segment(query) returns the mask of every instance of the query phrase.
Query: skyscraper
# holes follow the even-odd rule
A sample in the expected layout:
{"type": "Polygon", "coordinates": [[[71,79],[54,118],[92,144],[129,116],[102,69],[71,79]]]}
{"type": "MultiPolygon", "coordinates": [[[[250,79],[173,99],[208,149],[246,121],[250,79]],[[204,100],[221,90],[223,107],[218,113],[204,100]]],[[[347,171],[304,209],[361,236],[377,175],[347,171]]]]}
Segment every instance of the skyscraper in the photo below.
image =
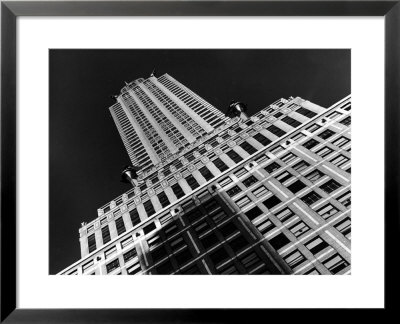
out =
{"type": "Polygon", "coordinates": [[[224,123],[228,118],[221,112],[167,74],[159,78],[152,76],[145,80],[139,79],[127,84],[116,97],[117,103],[109,108],[113,117],[129,155],[133,165],[140,165],[142,169],[146,170],[150,167],[162,162],[173,159],[173,155],[177,153],[189,144],[194,142],[224,123]]]}
{"type": "Polygon", "coordinates": [[[327,109],[300,98],[279,99],[248,119],[241,103],[232,103],[230,112],[224,114],[168,74],[158,77],[152,76],[125,84],[110,110],[136,173],[134,187],[100,208],[96,219],[80,228],[81,259],[59,274],[309,274],[350,274],[351,221],[350,162],[350,95],[327,109]]]}

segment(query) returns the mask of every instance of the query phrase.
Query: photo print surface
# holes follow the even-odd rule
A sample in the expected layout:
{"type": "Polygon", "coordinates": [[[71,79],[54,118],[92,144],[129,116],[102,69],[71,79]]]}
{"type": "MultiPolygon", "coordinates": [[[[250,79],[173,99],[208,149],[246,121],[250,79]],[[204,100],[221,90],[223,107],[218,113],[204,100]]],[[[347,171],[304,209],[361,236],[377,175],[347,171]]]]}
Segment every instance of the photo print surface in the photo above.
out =
{"type": "Polygon", "coordinates": [[[60,50],[49,51],[50,68],[50,274],[69,275],[265,274],[308,275],[349,275],[351,271],[351,108],[350,70],[351,51],[346,49],[224,50],[60,50]]]}

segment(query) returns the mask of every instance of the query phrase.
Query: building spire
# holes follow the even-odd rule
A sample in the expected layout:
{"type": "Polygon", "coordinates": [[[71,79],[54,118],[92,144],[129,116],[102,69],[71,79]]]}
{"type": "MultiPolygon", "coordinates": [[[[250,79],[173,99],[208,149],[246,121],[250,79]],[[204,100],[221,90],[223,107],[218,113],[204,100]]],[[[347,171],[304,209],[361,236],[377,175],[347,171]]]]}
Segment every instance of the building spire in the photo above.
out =
{"type": "Polygon", "coordinates": [[[150,77],[156,76],[155,75],[156,71],[155,67],[151,73],[150,77]]]}

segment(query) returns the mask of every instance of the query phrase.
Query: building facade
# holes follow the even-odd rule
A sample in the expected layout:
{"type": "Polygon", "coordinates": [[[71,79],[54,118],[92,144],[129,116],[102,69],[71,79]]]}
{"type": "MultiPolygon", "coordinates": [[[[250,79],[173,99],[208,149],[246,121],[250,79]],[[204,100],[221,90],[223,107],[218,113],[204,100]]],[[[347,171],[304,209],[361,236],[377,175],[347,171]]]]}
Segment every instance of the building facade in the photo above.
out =
{"type": "Polygon", "coordinates": [[[110,111],[133,165],[140,167],[136,185],[125,193],[98,209],[98,217],[90,223],[82,223],[80,230],[81,259],[59,273],[64,275],[181,274],[350,274],[351,250],[351,115],[350,95],[327,109],[298,97],[278,100],[249,118],[235,117],[231,119],[166,73],[160,77],[151,76],[147,79],[138,79],[125,85],[110,111]]]}

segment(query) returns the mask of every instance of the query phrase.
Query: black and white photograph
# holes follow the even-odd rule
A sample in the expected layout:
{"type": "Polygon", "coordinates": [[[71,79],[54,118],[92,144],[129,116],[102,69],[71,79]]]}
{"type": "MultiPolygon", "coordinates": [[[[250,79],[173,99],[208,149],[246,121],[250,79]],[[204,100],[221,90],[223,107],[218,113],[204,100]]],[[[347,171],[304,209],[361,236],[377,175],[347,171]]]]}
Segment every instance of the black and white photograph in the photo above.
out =
{"type": "Polygon", "coordinates": [[[49,49],[49,56],[49,190],[49,274],[54,275],[323,275],[351,275],[351,49],[49,49]]]}

